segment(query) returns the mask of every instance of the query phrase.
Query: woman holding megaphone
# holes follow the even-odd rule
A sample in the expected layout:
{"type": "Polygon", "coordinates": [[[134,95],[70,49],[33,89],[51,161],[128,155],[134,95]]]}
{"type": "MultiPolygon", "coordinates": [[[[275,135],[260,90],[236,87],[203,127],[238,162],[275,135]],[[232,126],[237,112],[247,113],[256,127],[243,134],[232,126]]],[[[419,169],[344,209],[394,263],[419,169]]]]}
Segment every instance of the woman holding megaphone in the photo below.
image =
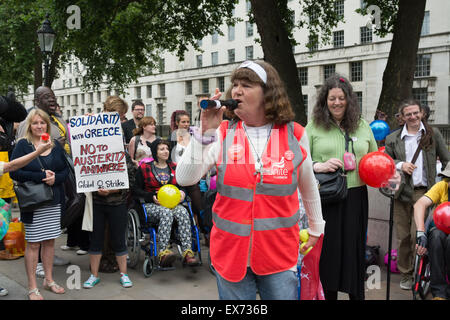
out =
{"type": "Polygon", "coordinates": [[[157,236],[158,240],[160,265],[162,267],[171,267],[176,257],[174,252],[169,249],[169,243],[173,221],[175,220],[178,224],[178,233],[181,243],[183,254],[183,263],[191,266],[198,265],[199,262],[192,251],[191,230],[191,225],[188,211],[185,207],[179,204],[184,201],[185,195],[184,191],[180,189],[181,197],[178,203],[171,203],[170,199],[165,203],[160,203],[161,198],[157,193],[163,186],[172,185],[177,185],[175,174],[176,164],[170,160],[169,142],[161,139],[156,139],[151,145],[151,149],[154,160],[150,162],[143,162],[137,171],[135,184],[132,188],[133,197],[144,199],[150,222],[158,224],[158,229],[157,236]]]}

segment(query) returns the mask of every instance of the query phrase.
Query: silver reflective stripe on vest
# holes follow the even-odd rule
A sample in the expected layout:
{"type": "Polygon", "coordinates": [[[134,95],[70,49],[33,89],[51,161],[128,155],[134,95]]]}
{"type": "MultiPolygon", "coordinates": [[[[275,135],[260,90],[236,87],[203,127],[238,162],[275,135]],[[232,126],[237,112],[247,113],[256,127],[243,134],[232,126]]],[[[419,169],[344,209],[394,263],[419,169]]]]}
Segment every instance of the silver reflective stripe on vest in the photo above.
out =
{"type": "Polygon", "coordinates": [[[300,210],[298,210],[295,214],[290,217],[264,218],[266,219],[257,218],[259,219],[254,219],[254,230],[257,231],[262,231],[273,230],[281,228],[289,228],[293,226],[298,223],[300,216],[300,210]]]}
{"type": "Polygon", "coordinates": [[[249,224],[242,224],[221,218],[214,212],[212,212],[212,217],[216,227],[222,230],[232,234],[244,237],[246,237],[250,236],[251,229],[251,225],[249,224]]]}
{"type": "MultiPolygon", "coordinates": [[[[290,228],[298,223],[300,216],[300,209],[295,214],[290,217],[262,218],[254,219],[254,231],[267,231],[274,230],[282,228],[290,228]]],[[[251,224],[242,224],[221,218],[214,212],[212,212],[212,217],[216,227],[222,230],[232,234],[240,236],[245,237],[249,236],[251,231],[251,224]]]]}

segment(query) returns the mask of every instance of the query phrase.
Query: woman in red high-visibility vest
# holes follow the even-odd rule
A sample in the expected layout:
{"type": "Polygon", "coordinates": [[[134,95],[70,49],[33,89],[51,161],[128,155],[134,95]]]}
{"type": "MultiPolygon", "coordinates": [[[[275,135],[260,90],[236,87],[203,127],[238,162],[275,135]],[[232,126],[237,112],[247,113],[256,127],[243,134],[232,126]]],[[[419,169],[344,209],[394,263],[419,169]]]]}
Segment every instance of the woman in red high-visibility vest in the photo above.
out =
{"type": "MultiPolygon", "coordinates": [[[[216,272],[220,299],[255,299],[258,291],[262,299],[297,299],[297,261],[299,249],[299,234],[298,221],[300,216],[298,195],[300,191],[309,221],[309,239],[304,250],[315,244],[324,230],[319,194],[313,172],[308,142],[304,128],[293,121],[294,115],[282,82],[276,70],[266,62],[245,61],[231,75],[231,86],[226,96],[237,101],[237,108],[225,111],[225,107],[206,109],[201,112],[201,128],[192,128],[193,137],[177,167],[176,175],[180,185],[193,185],[215,164],[217,169],[217,197],[212,211],[214,224],[211,234],[210,247],[211,261],[216,272]],[[231,120],[222,122],[223,112],[231,120]]],[[[213,99],[219,99],[221,94],[217,88],[213,99]]]]}

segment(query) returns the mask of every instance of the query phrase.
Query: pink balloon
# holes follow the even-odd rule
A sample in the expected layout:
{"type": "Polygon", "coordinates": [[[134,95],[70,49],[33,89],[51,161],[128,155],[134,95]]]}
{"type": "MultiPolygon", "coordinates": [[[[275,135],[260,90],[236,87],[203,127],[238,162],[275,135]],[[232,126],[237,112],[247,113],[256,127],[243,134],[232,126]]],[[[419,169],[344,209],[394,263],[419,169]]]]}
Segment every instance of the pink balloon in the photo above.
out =
{"type": "Polygon", "coordinates": [[[144,158],[139,161],[139,166],[143,163],[145,163],[150,162],[154,160],[152,157],[147,157],[145,158],[144,158]]]}
{"type": "Polygon", "coordinates": [[[217,175],[215,175],[211,177],[210,182],[210,188],[211,190],[215,190],[216,188],[216,183],[217,175]]]}

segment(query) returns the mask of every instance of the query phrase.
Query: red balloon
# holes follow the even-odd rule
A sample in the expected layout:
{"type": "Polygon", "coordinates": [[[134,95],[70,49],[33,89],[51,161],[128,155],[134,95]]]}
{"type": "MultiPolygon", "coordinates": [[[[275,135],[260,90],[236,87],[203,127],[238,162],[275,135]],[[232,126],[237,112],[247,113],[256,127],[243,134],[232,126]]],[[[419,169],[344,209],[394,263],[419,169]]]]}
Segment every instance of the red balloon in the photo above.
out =
{"type": "Polygon", "coordinates": [[[437,228],[447,234],[450,234],[450,202],[445,202],[441,204],[435,209],[433,216],[434,222],[437,228]]]}
{"type": "Polygon", "coordinates": [[[359,165],[359,175],[362,180],[368,185],[375,188],[380,188],[394,175],[396,170],[395,163],[391,157],[385,153],[379,151],[375,151],[367,154],[360,160],[359,165]]]}
{"type": "Polygon", "coordinates": [[[378,151],[383,152],[385,152],[385,146],[383,146],[379,148],[378,151]]]}

